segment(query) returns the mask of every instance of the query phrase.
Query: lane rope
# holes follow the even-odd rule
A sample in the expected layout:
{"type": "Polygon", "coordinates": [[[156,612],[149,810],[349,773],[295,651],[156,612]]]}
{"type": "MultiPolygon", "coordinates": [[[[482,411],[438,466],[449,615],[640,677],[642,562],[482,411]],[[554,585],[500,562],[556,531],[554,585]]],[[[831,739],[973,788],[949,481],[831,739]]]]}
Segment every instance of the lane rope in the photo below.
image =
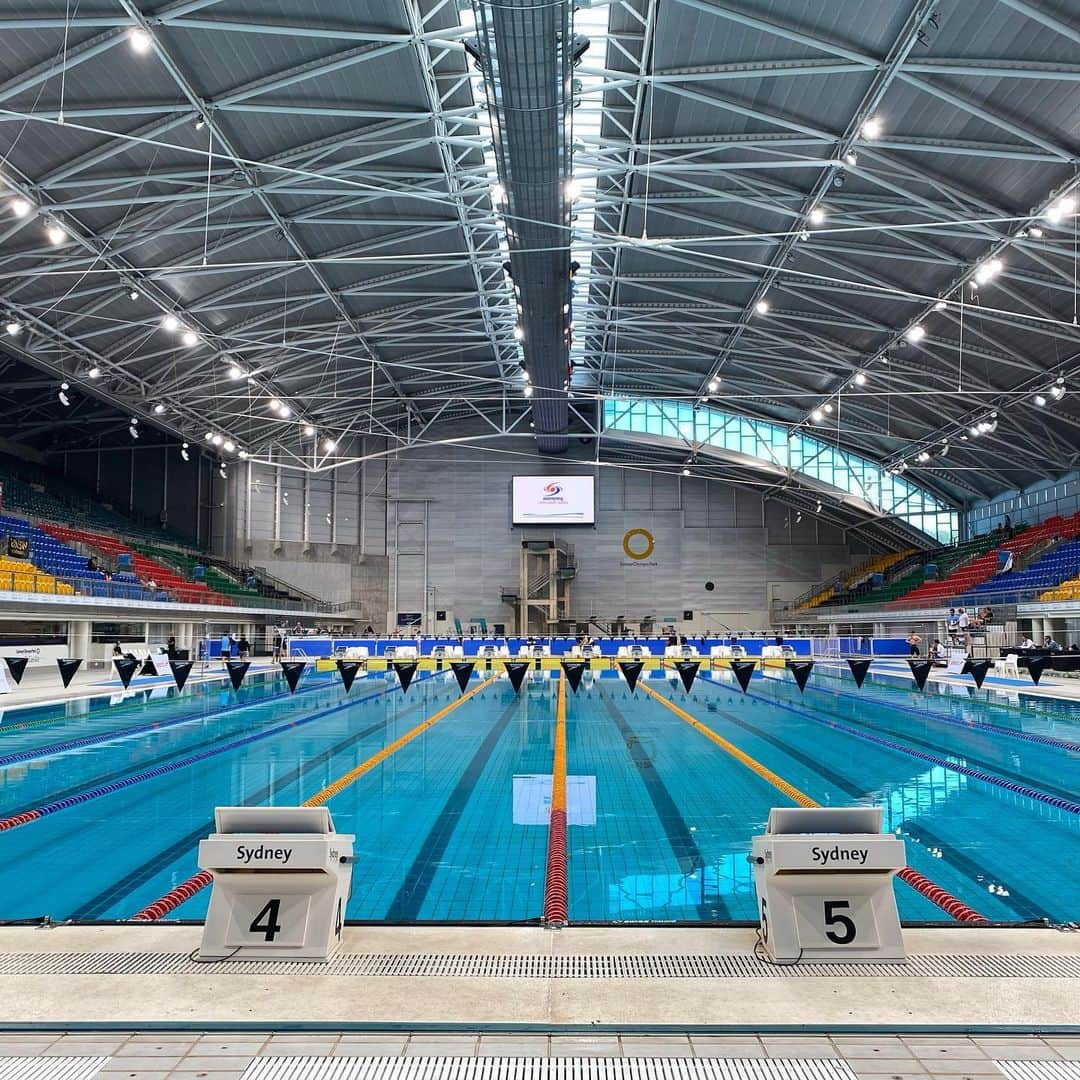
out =
{"type": "MultiPolygon", "coordinates": [[[[871,701],[884,707],[907,713],[917,717],[947,724],[975,732],[984,731],[1003,735],[1037,744],[1063,749],[1073,753],[1080,752],[1080,743],[1038,733],[1018,731],[993,724],[975,721],[968,721],[951,716],[920,710],[914,707],[867,695],[859,695],[846,691],[817,686],[810,682],[807,687],[836,697],[858,701],[871,701]]],[[[843,683],[842,673],[820,672],[823,677],[836,679],[843,683]]]]}
{"type": "Polygon", "coordinates": [[[560,671],[558,689],[554,745],[551,807],[550,812],[543,909],[543,924],[549,927],[562,927],[568,924],[568,860],[566,783],[567,763],[566,740],[566,686],[565,671],[560,671]]]}
{"type": "MultiPolygon", "coordinates": [[[[707,726],[643,683],[639,683],[642,689],[756,774],[786,795],[798,805],[805,807],[817,807],[821,805],[751,757],[707,726]]],[[[911,868],[907,865],[896,876],[958,921],[973,923],[988,923],[987,919],[962,901],[911,868]]]]}
{"type": "Polygon", "coordinates": [[[749,697],[819,723],[841,732],[910,756],[934,765],[992,785],[1073,814],[1080,814],[1080,803],[1033,788],[917,749],[802,709],[790,704],[756,694],[748,694],[749,697]]]}
{"type": "Polygon", "coordinates": [[[63,798],[0,820],[0,832],[4,832],[69,808],[167,774],[227,752],[262,740],[296,727],[302,726],[352,706],[359,702],[371,700],[397,689],[396,686],[362,698],[346,700],[339,704],[287,722],[178,760],[63,798]]]}
{"type": "MultiPolygon", "coordinates": [[[[498,680],[497,674],[485,680],[476,687],[449,704],[350,771],[304,801],[301,806],[317,806],[325,804],[330,798],[339,793],[454,710],[498,680]]],[[[131,921],[140,922],[150,922],[159,920],[212,883],[213,878],[209,871],[200,871],[133,915],[131,921]]],[[[433,674],[421,678],[416,682],[435,677],[433,674]]]]}

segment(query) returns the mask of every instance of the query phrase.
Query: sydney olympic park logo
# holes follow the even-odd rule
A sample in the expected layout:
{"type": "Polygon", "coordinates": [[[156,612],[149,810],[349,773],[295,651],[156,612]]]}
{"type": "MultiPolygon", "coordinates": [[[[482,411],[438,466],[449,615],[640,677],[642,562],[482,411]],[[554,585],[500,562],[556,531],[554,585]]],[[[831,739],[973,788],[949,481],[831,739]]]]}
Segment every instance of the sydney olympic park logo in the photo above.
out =
{"type": "Polygon", "coordinates": [[[555,482],[550,482],[544,486],[541,501],[545,503],[560,504],[566,504],[566,499],[562,497],[562,493],[563,489],[561,485],[555,482]]]}

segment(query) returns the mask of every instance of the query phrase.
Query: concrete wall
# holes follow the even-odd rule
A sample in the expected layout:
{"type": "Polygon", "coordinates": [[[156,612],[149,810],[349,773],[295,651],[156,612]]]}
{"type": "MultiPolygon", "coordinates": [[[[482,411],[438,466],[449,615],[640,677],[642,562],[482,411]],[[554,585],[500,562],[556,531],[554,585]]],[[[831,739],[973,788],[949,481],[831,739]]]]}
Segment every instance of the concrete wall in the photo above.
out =
{"type": "MultiPolygon", "coordinates": [[[[376,457],[361,464],[352,463],[318,473],[255,462],[233,462],[224,479],[214,473],[214,551],[243,564],[254,565],[300,591],[331,604],[358,603],[365,617],[383,625],[387,608],[386,509],[386,463],[376,457]]],[[[340,459],[380,450],[384,444],[371,438],[342,448],[340,459]]]]}
{"type": "Polygon", "coordinates": [[[439,629],[433,620],[436,609],[467,623],[482,615],[489,622],[512,623],[513,609],[500,601],[500,586],[517,585],[521,540],[551,536],[551,529],[511,526],[511,479],[514,474],[588,474],[597,475],[597,526],[563,528],[554,531],[575,545],[579,575],[571,587],[573,616],[674,618],[689,629],[698,630],[724,625],[740,630],[767,626],[770,599],[788,599],[867,556],[867,547],[809,513],[798,516],[781,503],[763,500],[758,487],[624,469],[602,468],[564,458],[539,461],[486,453],[476,448],[460,447],[404,454],[389,463],[388,535],[390,619],[399,611],[424,611],[428,628],[439,629]],[[624,535],[633,528],[648,529],[656,542],[651,559],[631,561],[623,552],[624,535]],[[695,612],[689,625],[681,619],[684,609],[695,612]]]}

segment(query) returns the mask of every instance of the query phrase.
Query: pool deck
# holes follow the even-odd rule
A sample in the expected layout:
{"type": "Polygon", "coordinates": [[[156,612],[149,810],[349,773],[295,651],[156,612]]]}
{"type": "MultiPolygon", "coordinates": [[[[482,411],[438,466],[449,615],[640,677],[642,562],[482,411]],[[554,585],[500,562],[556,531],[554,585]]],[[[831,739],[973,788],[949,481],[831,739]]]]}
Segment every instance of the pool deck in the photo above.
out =
{"type": "Polygon", "coordinates": [[[1052,929],[940,928],[906,930],[905,938],[911,964],[831,967],[825,973],[766,965],[753,958],[754,929],[581,927],[552,931],[535,927],[348,927],[343,950],[330,965],[194,964],[188,956],[198,945],[202,927],[192,925],[82,925],[43,929],[0,926],[0,993],[5,1004],[0,1026],[10,1030],[118,1029],[407,1031],[529,1033],[667,1032],[709,1034],[748,1032],[928,1031],[1080,1033],[1080,933],[1052,929]],[[722,958],[731,970],[720,977],[695,963],[722,958]],[[591,964],[543,958],[598,958],[591,964]],[[400,974],[403,957],[412,966],[410,974],[400,974]]]}
{"type": "MultiPolygon", "coordinates": [[[[63,687],[56,666],[43,665],[26,670],[21,684],[15,685],[9,677],[10,693],[0,694],[0,712],[22,706],[50,704],[91,697],[99,697],[123,693],[123,688],[113,668],[83,668],[78,671],[67,688],[63,687]]],[[[204,664],[196,661],[186,685],[208,682],[215,682],[229,685],[228,675],[220,661],[209,661],[204,664]]],[[[174,686],[171,675],[152,677],[135,677],[130,684],[130,692],[174,686]]],[[[248,675],[269,672],[280,673],[280,665],[262,658],[251,663],[248,675]]]]}

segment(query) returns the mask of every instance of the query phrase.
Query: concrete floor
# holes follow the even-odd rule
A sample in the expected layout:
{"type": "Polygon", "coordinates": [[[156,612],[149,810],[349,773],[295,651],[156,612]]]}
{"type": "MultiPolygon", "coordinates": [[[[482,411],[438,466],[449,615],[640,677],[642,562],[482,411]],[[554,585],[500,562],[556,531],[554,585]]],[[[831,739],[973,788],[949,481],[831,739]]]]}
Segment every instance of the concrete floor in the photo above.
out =
{"type": "MultiPolygon", "coordinates": [[[[1058,1063],[1052,1067],[1063,1080],[1080,1078],[1080,1038],[1048,1035],[1023,1037],[906,1035],[902,1036],[651,1035],[621,1034],[585,1036],[476,1034],[439,1035],[403,1032],[294,1034],[189,1031],[156,1034],[121,1032],[102,1034],[76,1033],[65,1035],[22,1033],[0,1034],[0,1065],[7,1054],[32,1060],[44,1057],[105,1058],[98,1076],[103,1080],[242,1080],[248,1067],[267,1057],[280,1058],[278,1077],[309,1075],[311,1058],[407,1058],[416,1066],[430,1065],[427,1077],[441,1071],[432,1058],[636,1058],[634,1073],[641,1078],[670,1076],[674,1059],[732,1059],[740,1076],[756,1061],[763,1065],[828,1060],[845,1063],[855,1080],[1006,1080],[1010,1062],[1058,1063]]],[[[386,1072],[395,1063],[385,1061],[386,1072]]]]}
{"type": "MultiPolygon", "coordinates": [[[[430,1026],[476,1030],[487,1026],[548,1031],[559,1027],[689,1031],[864,1028],[874,1030],[907,1027],[1058,1029],[1080,1028],[1080,979],[1037,977],[910,976],[901,966],[884,974],[796,975],[772,968],[764,978],[537,978],[424,975],[380,976],[326,973],[316,965],[298,972],[248,974],[237,964],[176,973],[91,975],[34,973],[32,957],[16,968],[23,974],[0,974],[1,1023],[6,1026],[86,1024],[136,1028],[162,1023],[194,1028],[256,1024],[284,1028],[308,1025],[413,1029],[430,1026]]],[[[582,928],[355,927],[347,929],[345,954],[668,956],[751,955],[755,934],[744,929],[582,928]]],[[[14,955],[40,954],[51,959],[72,954],[186,955],[197,947],[202,928],[197,926],[64,926],[53,930],[0,927],[0,972],[11,969],[14,955]]],[[[1080,935],[1048,929],[940,929],[909,929],[904,936],[910,955],[1080,957],[1080,935]]]]}
{"type": "MultiPolygon", "coordinates": [[[[26,669],[21,684],[15,685],[9,676],[10,693],[0,694],[0,712],[21,706],[36,705],[121,693],[123,689],[113,666],[88,668],[84,665],[76,674],[67,688],[63,687],[56,665],[43,666],[26,669]]],[[[220,661],[209,661],[204,664],[196,661],[188,680],[188,685],[204,682],[228,683],[228,676],[220,661]]],[[[142,690],[174,685],[170,675],[163,677],[145,677],[132,679],[130,690],[142,690]]],[[[266,659],[252,661],[248,674],[271,671],[280,674],[280,666],[266,659]]]]}

